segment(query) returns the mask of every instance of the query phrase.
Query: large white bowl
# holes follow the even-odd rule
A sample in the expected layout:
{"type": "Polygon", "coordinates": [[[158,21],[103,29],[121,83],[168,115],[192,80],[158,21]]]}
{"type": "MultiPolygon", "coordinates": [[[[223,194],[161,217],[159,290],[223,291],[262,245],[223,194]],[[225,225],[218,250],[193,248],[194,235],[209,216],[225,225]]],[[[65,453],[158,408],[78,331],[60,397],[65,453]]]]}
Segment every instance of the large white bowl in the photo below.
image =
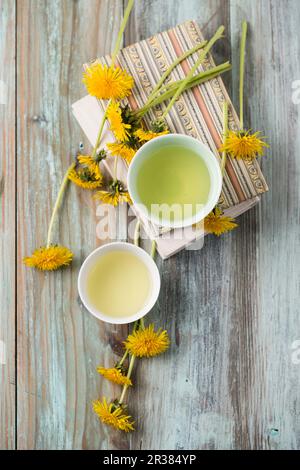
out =
{"type": "Polygon", "coordinates": [[[158,225],[172,228],[185,227],[189,226],[202,220],[209,214],[216,205],[219,199],[222,188],[222,176],[219,164],[216,157],[207,146],[194,138],[183,134],[170,134],[158,137],[144,144],[137,152],[129,166],[128,176],[127,181],[129,194],[138,212],[152,222],[158,225]],[[160,218],[155,215],[150,213],[144,205],[139,196],[137,189],[137,177],[140,170],[146,160],[151,159],[151,156],[160,148],[166,146],[175,146],[185,147],[192,150],[198,154],[205,164],[208,170],[210,178],[210,190],[206,204],[203,204],[198,212],[191,217],[187,217],[182,220],[172,220],[160,218]]]}

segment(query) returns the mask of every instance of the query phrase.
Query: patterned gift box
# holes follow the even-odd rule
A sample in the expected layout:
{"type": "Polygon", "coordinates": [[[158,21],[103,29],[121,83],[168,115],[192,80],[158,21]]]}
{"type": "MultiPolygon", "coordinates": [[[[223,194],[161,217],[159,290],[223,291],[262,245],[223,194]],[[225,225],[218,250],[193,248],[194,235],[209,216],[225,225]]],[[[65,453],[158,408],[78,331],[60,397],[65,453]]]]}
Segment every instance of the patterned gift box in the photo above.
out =
{"type": "MultiPolygon", "coordinates": [[[[175,59],[197,44],[203,42],[204,38],[196,22],[188,21],[169,30],[127,47],[121,50],[118,56],[118,64],[134,77],[135,85],[133,91],[127,102],[132,109],[139,108],[143,106],[152,90],[159,79],[175,59]]],[[[218,151],[222,141],[222,112],[224,99],[229,102],[229,128],[233,130],[239,129],[239,121],[220,75],[183,93],[173,107],[166,118],[168,126],[171,132],[187,134],[196,138],[208,145],[219,161],[221,156],[218,151]]],[[[236,217],[255,205],[259,200],[259,196],[268,189],[266,182],[257,161],[247,161],[232,159],[228,157],[221,196],[220,203],[226,214],[236,217]]],[[[174,230],[166,236],[166,230],[148,223],[142,219],[146,231],[151,239],[156,239],[158,252],[164,259],[181,250],[201,236],[201,231],[190,230],[182,236],[182,231],[174,230]]],[[[92,145],[95,144],[100,121],[104,111],[105,103],[97,100],[89,95],[73,104],[72,109],[76,118],[92,145]]],[[[195,63],[199,53],[195,53],[183,61],[173,70],[168,79],[169,82],[184,78],[195,63]]],[[[144,119],[146,127],[150,125],[151,121],[161,116],[166,105],[163,103],[147,113],[144,119]]],[[[197,73],[210,69],[215,65],[212,55],[208,54],[206,58],[198,68],[197,73]]],[[[118,177],[126,183],[127,165],[123,160],[119,168],[118,177]]],[[[106,126],[102,142],[103,147],[108,142],[113,142],[114,138],[106,126]]],[[[112,174],[113,158],[109,157],[105,162],[108,169],[112,174]]],[[[109,55],[98,59],[101,63],[109,65],[111,60],[109,55]]]]}

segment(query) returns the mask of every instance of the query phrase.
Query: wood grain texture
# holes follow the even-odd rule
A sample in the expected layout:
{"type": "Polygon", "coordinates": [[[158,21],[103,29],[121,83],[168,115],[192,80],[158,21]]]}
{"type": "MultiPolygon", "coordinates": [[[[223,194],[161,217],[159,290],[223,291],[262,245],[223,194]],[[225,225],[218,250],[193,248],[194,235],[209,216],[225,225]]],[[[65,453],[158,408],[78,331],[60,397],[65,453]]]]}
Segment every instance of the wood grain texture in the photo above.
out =
{"type": "Polygon", "coordinates": [[[103,393],[114,394],[115,390],[107,383],[101,388],[95,367],[100,363],[107,365],[115,359],[113,352],[118,349],[119,341],[126,333],[119,328],[101,323],[86,313],[78,301],[77,286],[78,268],[85,257],[100,242],[96,240],[97,210],[90,194],[72,186],[68,188],[63,207],[61,222],[55,232],[54,241],[71,247],[75,255],[75,261],[70,270],[54,273],[38,273],[21,266],[22,257],[44,243],[51,212],[64,172],[77,151],[83,137],[70,113],[70,104],[85,91],[81,81],[82,65],[86,60],[109,51],[117,32],[122,14],[122,2],[35,0],[18,1],[18,159],[19,163],[18,180],[18,261],[19,265],[18,294],[18,449],[100,448],[110,446],[122,447],[127,444],[123,436],[110,434],[107,429],[100,426],[91,409],[91,402],[103,393]]]}
{"type": "Polygon", "coordinates": [[[7,0],[0,0],[0,147],[1,151],[0,168],[0,202],[1,206],[0,217],[0,256],[1,260],[0,271],[0,397],[0,449],[12,449],[15,445],[15,12],[14,4],[7,0]]]}
{"type": "MultiPolygon", "coordinates": [[[[202,251],[185,251],[164,262],[158,261],[162,277],[162,288],[158,304],[148,317],[159,326],[165,326],[170,332],[172,346],[166,354],[153,360],[138,361],[134,376],[135,386],[129,395],[130,410],[137,419],[138,431],[126,437],[101,426],[91,410],[91,401],[101,395],[115,396],[118,390],[96,376],[97,364],[111,365],[118,354],[127,329],[103,324],[86,313],[78,301],[76,282],[79,264],[98,243],[95,232],[99,217],[89,194],[72,186],[67,191],[60,225],[56,227],[54,240],[71,247],[76,255],[72,269],[46,275],[26,269],[21,264],[22,258],[45,241],[49,219],[62,176],[82,140],[88,146],[71,115],[70,104],[84,94],[80,73],[81,64],[112,49],[124,7],[123,1],[77,0],[18,0],[17,5],[17,162],[17,229],[18,233],[17,320],[18,331],[17,394],[17,447],[23,449],[139,449],[300,449],[299,365],[292,363],[292,342],[300,339],[299,291],[299,187],[300,105],[292,102],[292,82],[300,79],[299,29],[300,7],[298,0],[151,0],[137,0],[125,36],[125,45],[191,18],[197,20],[208,38],[222,22],[227,30],[227,38],[213,49],[218,62],[231,56],[234,67],[232,82],[228,74],[227,84],[237,106],[238,42],[241,20],[247,18],[250,26],[246,78],[246,123],[255,129],[262,129],[269,139],[271,149],[262,164],[270,189],[258,206],[240,218],[238,230],[219,238],[207,237],[202,251]]],[[[0,341],[5,330],[9,352],[6,366],[0,366],[0,448],[14,447],[14,264],[15,169],[14,164],[14,66],[14,11],[9,0],[1,0],[0,62],[10,85],[6,107],[0,103],[2,160],[0,173],[6,176],[1,199],[1,284],[0,341]]],[[[115,219],[120,221],[124,215],[121,211],[115,219]]]]}
{"type": "MultiPolygon", "coordinates": [[[[231,55],[235,71],[231,88],[237,106],[238,40],[242,18],[248,19],[251,25],[249,40],[251,45],[247,62],[246,89],[247,118],[254,128],[262,129],[270,139],[272,157],[263,161],[264,171],[273,190],[262,200],[262,204],[239,219],[240,226],[237,231],[220,239],[206,239],[203,251],[182,253],[162,264],[163,287],[159,304],[153,315],[159,325],[164,319],[165,325],[172,328],[173,345],[169,353],[157,363],[146,363],[137,370],[139,384],[136,414],[142,417],[142,436],[134,434],[132,447],[157,448],[232,448],[236,449],[299,448],[299,366],[293,365],[291,358],[291,344],[299,335],[299,311],[297,302],[299,295],[299,246],[299,168],[296,151],[299,134],[299,109],[291,102],[291,83],[299,74],[299,51],[299,35],[296,24],[300,13],[299,2],[254,1],[227,2],[189,2],[186,11],[194,17],[197,10],[200,25],[206,24],[208,36],[220,22],[230,29],[231,55]],[[284,11],[294,12],[286,23],[284,11]],[[290,31],[296,36],[291,44],[290,31]],[[160,417],[153,423],[154,416],[160,417]]],[[[135,16],[135,24],[130,27],[130,41],[147,36],[161,29],[162,18],[172,17],[172,25],[185,19],[176,8],[179,3],[169,1],[160,10],[158,2],[147,2],[135,16]],[[147,22],[145,35],[138,21],[147,7],[147,17],[157,18],[158,22],[147,22]]]]}
{"type": "Polygon", "coordinates": [[[256,226],[254,241],[257,300],[257,315],[252,333],[253,350],[252,383],[255,377],[255,385],[252,389],[251,406],[248,422],[254,429],[249,433],[251,445],[262,448],[300,449],[300,402],[299,393],[300,381],[299,366],[292,362],[292,343],[300,337],[299,299],[300,289],[299,273],[300,257],[299,210],[300,193],[299,186],[300,164],[298,153],[300,141],[300,105],[292,102],[292,82],[300,78],[300,35],[298,26],[300,18],[300,3],[294,0],[280,2],[259,0],[254,10],[250,1],[233,1],[231,7],[232,42],[236,37],[241,20],[245,17],[250,22],[246,92],[246,106],[247,122],[255,129],[261,129],[268,137],[270,145],[270,158],[262,160],[263,170],[271,189],[253,215],[249,214],[251,226],[256,226]],[[266,430],[272,428],[278,429],[278,434],[266,437],[266,430]]]}

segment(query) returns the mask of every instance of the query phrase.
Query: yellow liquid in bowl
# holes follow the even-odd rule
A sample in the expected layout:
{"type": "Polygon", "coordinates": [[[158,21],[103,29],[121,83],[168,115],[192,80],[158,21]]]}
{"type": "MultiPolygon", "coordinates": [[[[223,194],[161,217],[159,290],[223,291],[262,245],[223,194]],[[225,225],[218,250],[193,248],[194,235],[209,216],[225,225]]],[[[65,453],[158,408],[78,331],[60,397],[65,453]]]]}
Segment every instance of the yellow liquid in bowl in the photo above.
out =
{"type": "Polygon", "coordinates": [[[147,210],[161,220],[161,214],[158,206],[167,205],[177,207],[178,211],[170,214],[170,220],[182,220],[187,217],[193,216],[198,212],[202,205],[206,204],[209,196],[211,182],[208,169],[204,161],[200,155],[192,150],[181,146],[170,145],[163,146],[155,151],[144,161],[139,170],[137,177],[137,192],[140,200],[147,210]],[[189,206],[189,214],[184,215],[189,206]]]}
{"type": "Polygon", "coordinates": [[[87,276],[87,294],[90,304],[96,309],[106,315],[115,318],[125,317],[133,315],[141,310],[146,304],[151,292],[152,282],[148,268],[140,258],[128,251],[118,250],[114,251],[109,251],[98,257],[99,258],[91,268],[87,276]]]}

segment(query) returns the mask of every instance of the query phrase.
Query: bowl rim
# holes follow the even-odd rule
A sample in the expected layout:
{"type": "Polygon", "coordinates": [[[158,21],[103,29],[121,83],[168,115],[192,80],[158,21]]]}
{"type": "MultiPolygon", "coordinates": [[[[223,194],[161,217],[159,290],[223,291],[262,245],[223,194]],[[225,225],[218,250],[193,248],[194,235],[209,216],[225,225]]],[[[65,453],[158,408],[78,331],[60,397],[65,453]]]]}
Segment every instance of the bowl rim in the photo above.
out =
{"type": "Polygon", "coordinates": [[[94,250],[86,257],[81,266],[78,275],[78,279],[77,283],[79,295],[82,302],[87,311],[97,318],[107,323],[114,324],[126,324],[131,323],[145,316],[153,307],[158,299],[161,283],[160,273],[156,264],[152,257],[144,250],[140,247],[131,243],[114,241],[98,247],[94,250]],[[135,254],[144,262],[148,269],[152,282],[152,291],[148,300],[144,307],[139,311],[132,315],[119,318],[109,316],[95,308],[89,301],[86,294],[84,284],[88,270],[88,265],[90,264],[91,260],[108,252],[115,250],[119,250],[130,251],[135,254]]]}
{"type": "Polygon", "coordinates": [[[219,163],[216,157],[209,147],[193,137],[185,134],[175,133],[172,133],[157,137],[147,142],[137,151],[128,168],[127,183],[128,191],[134,206],[137,212],[151,222],[159,226],[171,228],[182,228],[190,226],[201,221],[211,212],[218,202],[222,189],[222,185],[223,179],[219,163]],[[197,146],[199,150],[199,155],[203,160],[206,165],[210,175],[211,183],[211,194],[206,204],[194,216],[178,221],[161,220],[154,215],[150,215],[145,207],[139,199],[133,187],[133,173],[137,162],[148,148],[156,144],[160,141],[173,141],[179,138],[197,146]],[[200,148],[206,155],[206,156],[201,155],[200,148]],[[211,159],[208,165],[208,154],[211,159]]]}

